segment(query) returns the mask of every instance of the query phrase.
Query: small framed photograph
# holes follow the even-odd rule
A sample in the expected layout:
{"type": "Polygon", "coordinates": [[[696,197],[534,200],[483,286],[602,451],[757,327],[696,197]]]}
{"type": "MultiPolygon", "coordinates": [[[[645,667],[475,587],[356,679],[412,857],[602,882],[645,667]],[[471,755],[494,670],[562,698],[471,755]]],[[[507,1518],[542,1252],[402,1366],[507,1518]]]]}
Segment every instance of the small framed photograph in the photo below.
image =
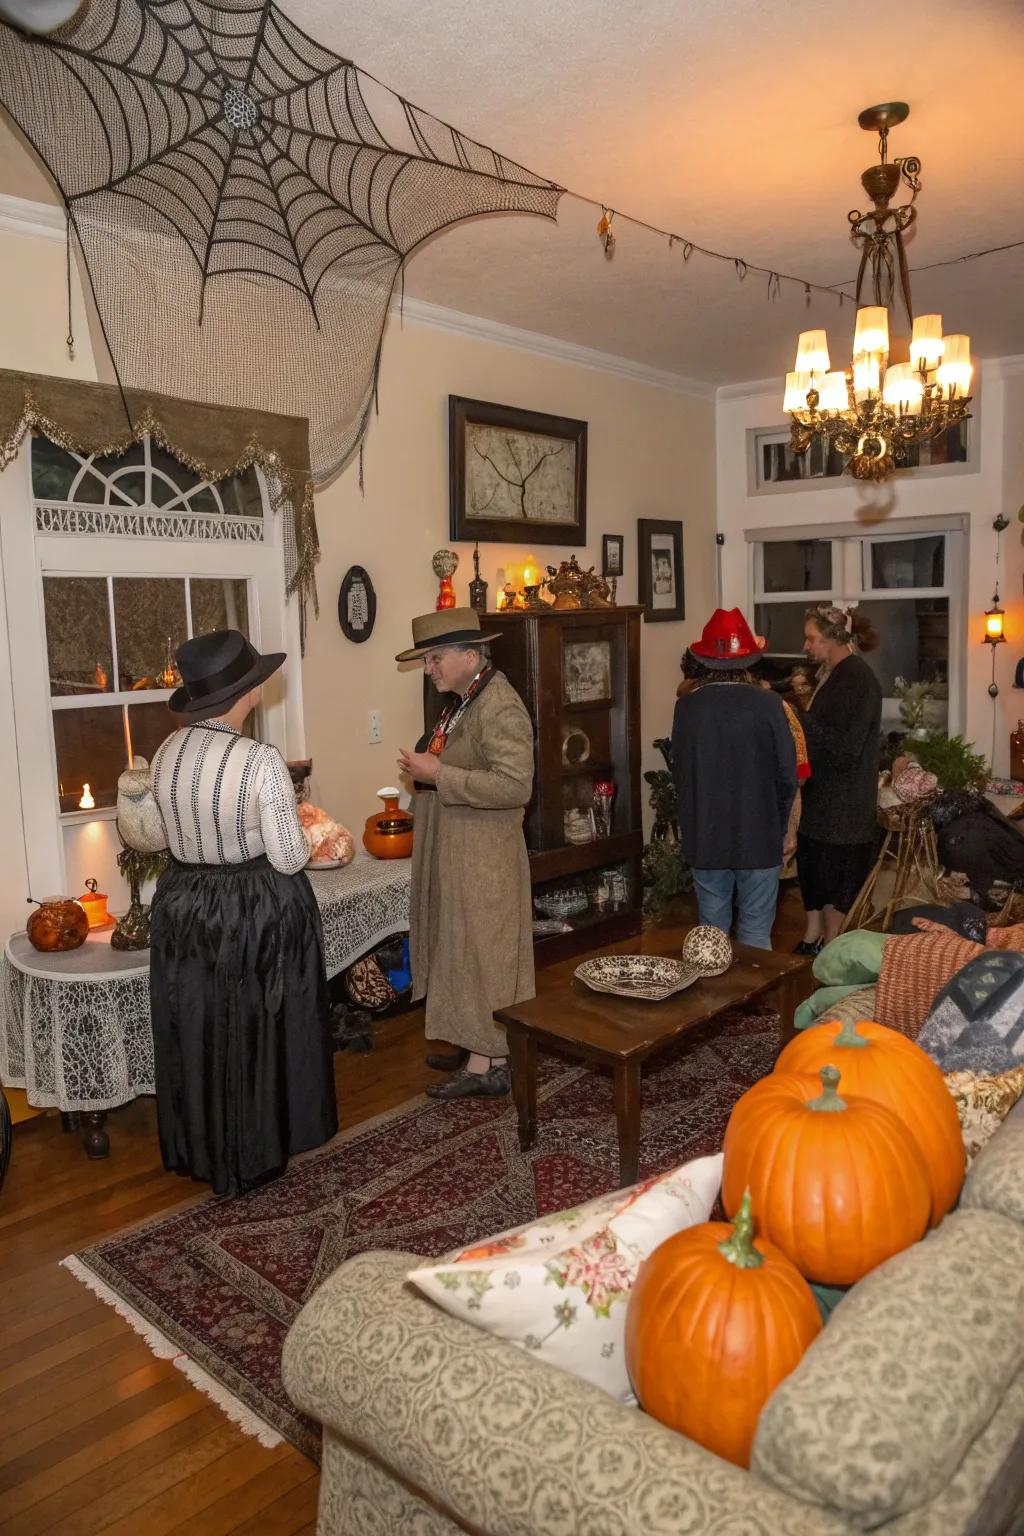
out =
{"type": "Polygon", "coordinates": [[[610,701],[611,695],[611,662],[610,641],[566,641],[564,648],[564,702],[575,704],[610,701]]]}
{"type": "Polygon", "coordinates": [[[679,620],[685,618],[684,569],[683,564],[682,521],[648,519],[638,519],[638,587],[639,601],[645,607],[644,622],[679,620]]]}
{"type": "Polygon", "coordinates": [[[624,536],[619,534],[604,534],[602,538],[602,576],[607,576],[622,577],[624,564],[624,536]]]}

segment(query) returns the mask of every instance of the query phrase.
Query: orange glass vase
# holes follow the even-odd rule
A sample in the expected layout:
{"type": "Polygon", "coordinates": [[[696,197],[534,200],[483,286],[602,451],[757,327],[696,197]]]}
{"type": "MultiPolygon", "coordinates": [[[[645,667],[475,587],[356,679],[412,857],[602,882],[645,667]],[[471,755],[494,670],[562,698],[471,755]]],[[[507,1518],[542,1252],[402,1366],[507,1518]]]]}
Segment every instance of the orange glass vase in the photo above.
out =
{"type": "Polygon", "coordinates": [[[383,809],[375,812],[366,820],[363,836],[363,847],[374,857],[380,859],[410,858],[413,844],[413,818],[408,812],[402,811],[399,805],[400,790],[394,787],[384,787],[377,792],[384,803],[383,809]]]}
{"type": "Polygon", "coordinates": [[[86,913],[90,930],[104,929],[114,922],[107,908],[108,895],[97,890],[98,883],[94,878],[85,881],[86,891],[77,898],[77,903],[86,913]]]}

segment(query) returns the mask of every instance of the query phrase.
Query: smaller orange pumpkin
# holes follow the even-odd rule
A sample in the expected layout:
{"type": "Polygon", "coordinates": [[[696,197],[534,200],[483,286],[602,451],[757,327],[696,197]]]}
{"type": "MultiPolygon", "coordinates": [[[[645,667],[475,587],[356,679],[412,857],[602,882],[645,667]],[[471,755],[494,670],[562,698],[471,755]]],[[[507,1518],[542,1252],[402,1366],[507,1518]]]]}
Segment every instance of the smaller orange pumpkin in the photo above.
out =
{"type": "Polygon", "coordinates": [[[711,1222],[683,1230],[661,1244],[642,1265],[629,1300],[626,1322],[626,1358],[630,1377],[645,1412],[720,1456],[747,1468],[760,1411],[777,1384],[789,1374],[821,1327],[820,1313],[808,1284],[778,1249],[760,1237],[754,1241],[750,1194],[745,1194],[733,1223],[711,1222]]]}
{"type": "Polygon", "coordinates": [[[818,1079],[806,1074],[774,1073],[756,1083],[735,1104],[725,1134],[722,1197],[727,1214],[737,1212],[745,1190],[749,1187],[763,1237],[776,1244],[808,1280],[837,1287],[853,1284],[887,1258],[922,1238],[931,1212],[931,1185],[918,1143],[892,1111],[866,1097],[839,1097],[840,1072],[832,1065],[822,1068],[818,1079]]]}
{"type": "Polygon", "coordinates": [[[964,1179],[966,1157],[956,1104],[937,1065],[920,1046],[899,1032],[869,1019],[845,1024],[832,1019],[803,1030],[783,1049],[776,1063],[775,1072],[817,1072],[831,1061],[841,1071],[844,1095],[864,1096],[892,1110],[912,1133],[922,1153],[932,1190],[931,1226],[937,1226],[956,1201],[964,1179]]]}

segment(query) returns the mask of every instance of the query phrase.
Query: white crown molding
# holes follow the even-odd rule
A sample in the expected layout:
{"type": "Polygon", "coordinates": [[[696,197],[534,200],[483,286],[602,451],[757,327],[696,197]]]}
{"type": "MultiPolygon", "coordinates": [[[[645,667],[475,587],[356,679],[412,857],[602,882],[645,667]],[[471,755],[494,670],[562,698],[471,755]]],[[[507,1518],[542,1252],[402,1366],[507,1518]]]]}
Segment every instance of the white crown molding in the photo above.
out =
{"type": "MultiPolygon", "coordinates": [[[[661,389],[713,400],[715,393],[713,385],[615,355],[602,352],[539,333],[521,329],[408,297],[403,304],[404,317],[411,322],[515,348],[575,365],[614,374],[661,389]]],[[[0,194],[0,230],[63,241],[66,229],[64,213],[60,207],[0,194]]],[[[394,314],[400,309],[399,300],[393,299],[391,309],[394,314]]]]}
{"type": "Polygon", "coordinates": [[[715,399],[720,402],[731,400],[751,398],[770,394],[776,396],[782,391],[784,379],[781,374],[773,378],[742,382],[718,386],[715,399]]]}
{"type": "Polygon", "coordinates": [[[60,206],[38,202],[0,193],[0,229],[23,235],[31,235],[63,242],[66,236],[66,225],[65,216],[60,206]]]}
{"type": "Polygon", "coordinates": [[[658,388],[711,400],[716,396],[713,384],[650,366],[618,355],[606,353],[544,334],[518,328],[485,318],[453,310],[421,300],[407,297],[402,306],[396,297],[392,303],[392,314],[398,315],[401,308],[405,319],[415,323],[526,351],[567,363],[617,375],[658,388]]]}

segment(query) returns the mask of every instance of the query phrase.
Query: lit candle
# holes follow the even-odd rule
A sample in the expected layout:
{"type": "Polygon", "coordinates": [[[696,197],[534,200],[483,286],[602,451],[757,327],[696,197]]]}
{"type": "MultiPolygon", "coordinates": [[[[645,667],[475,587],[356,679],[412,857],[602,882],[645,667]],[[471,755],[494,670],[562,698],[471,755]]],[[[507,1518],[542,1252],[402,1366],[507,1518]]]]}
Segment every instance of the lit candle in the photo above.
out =
{"type": "Polygon", "coordinates": [[[88,810],[95,808],[95,801],[90,789],[90,785],[87,781],[83,786],[83,791],[78,803],[79,809],[88,810]]]}
{"type": "Polygon", "coordinates": [[[523,570],[523,587],[534,587],[538,585],[540,580],[539,571],[532,556],[529,556],[523,570]]]}

